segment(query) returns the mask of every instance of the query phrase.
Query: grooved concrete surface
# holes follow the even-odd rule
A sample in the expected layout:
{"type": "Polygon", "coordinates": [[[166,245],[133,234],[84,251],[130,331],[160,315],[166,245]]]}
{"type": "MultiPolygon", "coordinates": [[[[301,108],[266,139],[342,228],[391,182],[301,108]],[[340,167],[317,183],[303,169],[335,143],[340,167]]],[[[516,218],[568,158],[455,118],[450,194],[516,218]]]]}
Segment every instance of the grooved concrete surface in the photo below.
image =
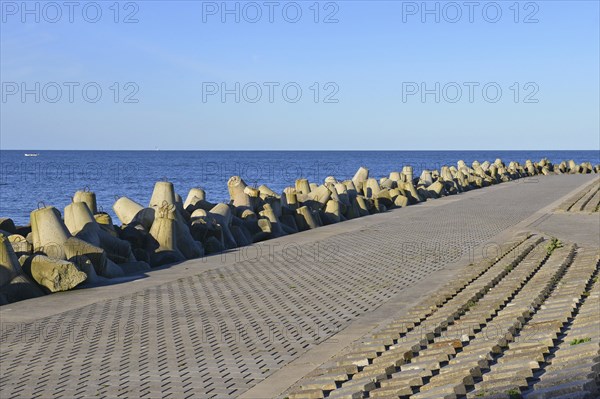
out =
{"type": "Polygon", "coordinates": [[[435,277],[435,272],[463,259],[469,250],[511,227],[591,180],[593,176],[563,175],[534,178],[527,182],[511,182],[390,212],[265,242],[261,247],[243,248],[227,255],[229,261],[221,264],[219,257],[188,262],[173,267],[173,271],[186,269],[179,279],[152,284],[152,271],[143,286],[133,282],[91,290],[81,290],[41,299],[50,304],[35,314],[37,299],[1,308],[0,397],[174,397],[222,398],[238,396],[319,343],[348,326],[351,321],[377,308],[417,281],[435,277]],[[30,309],[35,313],[34,319],[23,322],[17,315],[30,309]],[[69,310],[61,311],[61,306],[70,299],[69,310]],[[98,294],[109,287],[110,296],[98,294]]]}

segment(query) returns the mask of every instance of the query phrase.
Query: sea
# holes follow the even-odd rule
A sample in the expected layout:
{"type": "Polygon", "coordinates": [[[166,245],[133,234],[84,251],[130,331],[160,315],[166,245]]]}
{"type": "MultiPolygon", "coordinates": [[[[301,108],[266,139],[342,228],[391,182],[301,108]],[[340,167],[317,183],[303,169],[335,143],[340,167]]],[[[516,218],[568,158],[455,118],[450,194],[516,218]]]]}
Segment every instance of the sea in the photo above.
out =
{"type": "Polygon", "coordinates": [[[96,193],[99,210],[110,213],[115,224],[120,224],[112,209],[115,198],[126,196],[146,206],[156,181],[171,181],[184,201],[190,188],[199,187],[206,191],[208,202],[228,202],[227,182],[230,176],[240,175],[248,185],[257,186],[264,184],[278,193],[288,186],[293,186],[296,179],[305,178],[312,182],[321,183],[330,175],[342,180],[351,178],[360,166],[368,167],[371,177],[380,178],[407,165],[413,166],[416,176],[424,169],[438,169],[444,165],[456,165],[458,159],[470,164],[475,160],[492,162],[498,157],[505,162],[547,159],[554,163],[572,159],[576,162],[591,161],[594,165],[600,163],[600,152],[595,150],[573,151],[53,151],[31,150],[0,150],[0,217],[11,217],[17,225],[28,225],[30,212],[39,207],[52,205],[62,211],[77,190],[89,190],[96,193]],[[24,156],[32,153],[38,156],[24,156]]]}

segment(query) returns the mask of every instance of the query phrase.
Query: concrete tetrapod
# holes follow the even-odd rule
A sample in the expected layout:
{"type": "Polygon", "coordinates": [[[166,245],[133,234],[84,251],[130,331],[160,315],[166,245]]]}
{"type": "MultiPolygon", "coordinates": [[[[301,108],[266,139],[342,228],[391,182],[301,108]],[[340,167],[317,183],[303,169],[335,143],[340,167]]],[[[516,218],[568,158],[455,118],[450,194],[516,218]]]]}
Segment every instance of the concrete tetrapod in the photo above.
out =
{"type": "Polygon", "coordinates": [[[571,174],[577,173],[579,168],[577,164],[573,161],[575,160],[569,160],[568,162],[567,160],[568,168],[568,172],[571,174]]]}
{"type": "MultiPolygon", "coordinates": [[[[156,207],[155,217],[158,218],[162,213],[163,217],[167,217],[174,220],[174,226],[177,239],[177,248],[182,255],[187,259],[191,259],[200,257],[204,255],[204,249],[201,243],[195,240],[191,233],[190,227],[183,213],[185,213],[178,204],[169,204],[165,201],[160,208],[156,207]]],[[[212,203],[210,209],[214,208],[212,203]]]]}
{"type": "Polygon", "coordinates": [[[331,191],[324,185],[320,185],[309,193],[304,204],[309,206],[313,209],[320,209],[324,207],[331,197],[331,191]]]}
{"type": "Polygon", "coordinates": [[[192,188],[189,192],[187,197],[183,205],[184,209],[186,209],[187,210],[190,205],[195,206],[198,201],[204,201],[206,196],[204,190],[200,188],[192,188]]]}
{"type": "Polygon", "coordinates": [[[461,189],[462,191],[466,191],[470,189],[470,187],[469,182],[467,176],[461,171],[463,170],[459,170],[456,175],[456,181],[458,185],[461,189]]]}
{"type": "Polygon", "coordinates": [[[190,231],[194,240],[202,242],[206,252],[206,241],[209,237],[213,236],[217,237],[220,242],[223,241],[222,236],[222,228],[217,222],[214,217],[209,216],[207,211],[202,210],[197,210],[192,214],[190,231]]]}
{"type": "Polygon", "coordinates": [[[453,181],[453,177],[454,178],[450,169],[448,166],[442,166],[440,173],[441,178],[442,178],[446,181],[453,181]]]}
{"type": "Polygon", "coordinates": [[[422,198],[417,191],[412,181],[408,180],[398,187],[402,189],[406,192],[409,193],[412,198],[414,203],[422,202],[423,200],[422,198]]]}
{"type": "Polygon", "coordinates": [[[51,258],[44,255],[34,255],[28,259],[23,266],[24,271],[32,277],[40,286],[44,287],[50,292],[56,292],[70,290],[86,280],[87,276],[84,272],[80,271],[74,263],[64,260],[51,258]]]}
{"type": "Polygon", "coordinates": [[[186,215],[184,211],[183,202],[182,198],[179,194],[175,193],[175,202],[176,208],[180,214],[184,215],[184,216],[186,215]]]}
{"type": "Polygon", "coordinates": [[[60,212],[55,208],[50,206],[38,209],[31,212],[30,218],[31,222],[34,251],[43,253],[53,258],[65,260],[66,258],[63,247],[66,241],[71,235],[60,216],[60,212]]]}
{"type": "Polygon", "coordinates": [[[344,217],[348,220],[357,218],[361,216],[360,213],[358,205],[355,197],[353,197],[350,201],[350,205],[346,206],[346,212],[344,213],[344,217]]]}
{"type": "Polygon", "coordinates": [[[331,184],[335,185],[338,181],[337,180],[334,176],[327,176],[324,180],[324,184],[326,185],[331,184]]]}
{"type": "Polygon", "coordinates": [[[9,240],[4,234],[0,234],[0,287],[4,285],[9,283],[15,277],[21,273],[21,268],[17,257],[9,240]]]}
{"type": "Polygon", "coordinates": [[[261,206],[264,210],[264,205],[269,205],[272,209],[275,215],[279,218],[282,216],[284,211],[281,203],[281,199],[276,197],[268,196],[263,201],[261,205],[261,206]]]}
{"type": "Polygon", "coordinates": [[[175,217],[175,225],[177,237],[177,247],[182,254],[188,259],[192,259],[200,257],[204,255],[204,249],[201,243],[195,240],[191,234],[190,228],[188,226],[184,221],[177,217],[175,217]]]}
{"type": "Polygon", "coordinates": [[[3,286],[0,286],[0,305],[4,304],[11,303],[33,298],[40,297],[45,295],[44,291],[23,272],[15,277],[8,283],[3,286]]]}
{"type": "Polygon", "coordinates": [[[355,199],[355,201],[357,205],[358,211],[360,216],[366,216],[370,214],[369,209],[369,207],[366,200],[362,195],[358,195],[355,199]]]}
{"type": "Polygon", "coordinates": [[[273,231],[273,228],[271,223],[269,219],[265,218],[261,218],[257,220],[257,225],[262,232],[266,234],[263,239],[267,239],[271,238],[271,235],[273,231]]]}
{"type": "Polygon", "coordinates": [[[325,209],[325,216],[329,224],[339,223],[341,221],[345,220],[345,219],[340,210],[340,202],[332,199],[327,202],[325,209]]]}
{"type": "Polygon", "coordinates": [[[80,256],[84,256],[90,260],[93,265],[97,275],[108,278],[114,278],[123,276],[124,272],[122,268],[111,260],[103,249],[77,237],[70,237],[64,244],[65,253],[68,260],[76,263],[76,258],[80,256]]]}
{"type": "Polygon", "coordinates": [[[296,222],[300,231],[317,228],[319,225],[316,220],[310,208],[306,206],[302,206],[296,210],[297,214],[296,218],[296,222]]]}
{"type": "Polygon", "coordinates": [[[310,193],[311,190],[310,187],[308,180],[303,178],[304,179],[297,179],[295,182],[295,189],[298,194],[302,194],[306,195],[310,193]]]}
{"type": "Polygon", "coordinates": [[[258,188],[260,195],[261,198],[264,199],[268,197],[273,197],[278,199],[281,197],[280,196],[268,187],[265,185],[260,185],[258,188]]]}
{"type": "Polygon", "coordinates": [[[404,181],[407,182],[412,182],[414,177],[413,174],[413,168],[414,167],[406,165],[408,166],[404,166],[402,170],[402,174],[404,177],[404,181]]]}
{"type": "Polygon", "coordinates": [[[247,185],[244,189],[244,193],[247,194],[250,200],[250,208],[254,210],[256,210],[261,202],[260,191],[256,188],[251,187],[247,185]]]}
{"type": "Polygon", "coordinates": [[[263,204],[263,210],[259,212],[260,216],[269,220],[271,225],[271,233],[273,238],[288,235],[284,228],[282,224],[277,217],[271,206],[268,204],[263,204]]]}
{"type": "Polygon", "coordinates": [[[234,217],[231,224],[240,228],[245,236],[249,237],[252,242],[257,242],[267,240],[270,236],[270,221],[267,219],[249,218],[243,219],[234,217]],[[269,224],[265,226],[265,222],[269,222],[269,224]]]}
{"type": "Polygon", "coordinates": [[[75,202],[65,206],[65,223],[72,234],[77,237],[105,250],[109,258],[118,263],[133,262],[136,260],[132,252],[130,243],[120,239],[111,234],[99,225],[88,208],[86,203],[82,202],[75,202]]]}
{"type": "Polygon", "coordinates": [[[363,191],[364,195],[368,198],[376,198],[380,191],[380,186],[376,179],[372,178],[370,178],[363,182],[364,187],[363,191]]]}
{"type": "Polygon", "coordinates": [[[395,171],[392,172],[391,171],[388,178],[397,184],[403,181],[403,178],[401,172],[395,171]]]}
{"type": "MultiPolygon", "coordinates": [[[[567,172],[567,163],[564,161],[563,161],[559,163],[558,168],[558,173],[559,171],[562,175],[563,174],[567,172]]],[[[555,172],[557,171],[555,167],[555,172]]]]}
{"type": "Polygon", "coordinates": [[[7,232],[5,233],[13,234],[17,233],[17,230],[15,225],[12,219],[8,218],[0,218],[0,231],[7,232]]]}
{"type": "Polygon", "coordinates": [[[428,170],[424,169],[426,170],[423,170],[419,179],[419,184],[425,185],[426,187],[432,184],[433,182],[432,172],[428,170]]]}
{"type": "Polygon", "coordinates": [[[72,257],[69,261],[73,262],[79,269],[87,275],[85,282],[88,283],[94,284],[102,282],[108,281],[108,279],[104,277],[98,276],[98,275],[93,264],[89,258],[83,255],[72,257]]]}
{"type": "Polygon", "coordinates": [[[392,189],[397,187],[397,182],[386,177],[382,177],[379,182],[380,188],[383,189],[392,189]]]}
{"type": "Polygon", "coordinates": [[[150,229],[155,217],[155,210],[152,208],[146,208],[134,201],[126,197],[119,197],[112,207],[120,221],[125,225],[139,223],[147,229],[150,229]]]}
{"type": "Polygon", "coordinates": [[[430,192],[435,193],[436,198],[437,197],[441,196],[444,190],[444,186],[438,179],[437,181],[428,186],[427,189],[430,192]]]}
{"type": "Polygon", "coordinates": [[[226,249],[230,249],[235,248],[238,246],[237,242],[230,228],[232,221],[233,216],[230,208],[227,204],[220,203],[214,206],[210,211],[209,216],[213,218],[221,227],[222,234],[223,238],[223,244],[226,249]]]}
{"type": "Polygon", "coordinates": [[[167,181],[160,181],[155,183],[155,184],[149,204],[149,207],[154,207],[152,208],[161,207],[164,203],[169,204],[175,204],[177,202],[173,184],[167,181]]]}
{"type": "Polygon", "coordinates": [[[336,183],[334,187],[336,191],[338,198],[339,201],[346,206],[346,207],[351,205],[350,198],[347,187],[342,183],[336,183]]]}
{"type": "Polygon", "coordinates": [[[200,242],[194,240],[192,236],[186,220],[183,214],[183,204],[179,201],[175,193],[173,184],[166,181],[156,182],[149,206],[155,209],[155,219],[150,229],[150,233],[159,243],[158,252],[170,253],[171,249],[159,249],[165,244],[164,248],[170,248],[170,244],[167,244],[168,240],[162,241],[171,234],[169,233],[164,233],[165,235],[158,238],[151,232],[166,231],[170,229],[165,226],[172,224],[161,220],[165,218],[174,220],[173,227],[176,238],[176,251],[172,253],[175,256],[181,254],[187,259],[191,259],[200,257],[204,255],[204,249],[200,242]],[[161,229],[155,229],[154,226],[160,218],[161,229]]]}
{"type": "Polygon", "coordinates": [[[356,188],[359,189],[364,185],[362,185],[369,177],[369,171],[366,167],[361,166],[357,171],[351,180],[356,188]]]}
{"type": "Polygon", "coordinates": [[[93,215],[93,216],[96,222],[106,231],[116,236],[116,233],[112,219],[110,215],[106,213],[97,213],[93,215]]]}
{"type": "Polygon", "coordinates": [[[348,194],[350,198],[356,197],[358,194],[357,189],[352,180],[346,180],[342,182],[346,188],[348,194]]]}
{"type": "Polygon", "coordinates": [[[97,224],[97,223],[91,211],[88,207],[86,203],[82,202],[73,202],[66,206],[64,210],[64,222],[71,234],[75,235],[81,231],[89,224],[97,224]]]}
{"type": "Polygon", "coordinates": [[[27,299],[43,296],[44,292],[24,274],[20,263],[8,239],[4,234],[0,234],[0,304],[4,304],[11,303],[27,299]]]}
{"type": "Polygon", "coordinates": [[[230,198],[234,206],[239,209],[240,212],[246,209],[254,210],[252,206],[250,198],[246,192],[244,191],[247,186],[241,177],[237,176],[232,176],[227,183],[230,198]]]}
{"type": "Polygon", "coordinates": [[[332,199],[336,201],[340,201],[337,189],[336,190],[336,185],[333,183],[325,183],[324,185],[330,192],[330,199],[332,199]]]}
{"type": "Polygon", "coordinates": [[[174,214],[175,210],[174,205],[162,207],[158,212],[150,230],[150,234],[154,239],[148,243],[148,249],[150,252],[150,265],[154,267],[170,263],[180,262],[186,259],[178,248],[177,237],[177,225],[174,214]]]}
{"type": "Polygon", "coordinates": [[[73,202],[82,202],[86,203],[92,214],[96,214],[98,212],[97,208],[97,204],[96,197],[95,193],[85,189],[82,191],[77,191],[74,195],[73,202]]]}
{"type": "Polygon", "coordinates": [[[12,234],[7,238],[17,256],[22,255],[30,255],[33,251],[33,247],[31,243],[24,237],[18,234],[12,234]]]}
{"type": "Polygon", "coordinates": [[[498,167],[494,164],[493,164],[489,166],[488,170],[491,177],[497,182],[498,182],[498,177],[497,179],[498,171],[498,167]]]}
{"type": "Polygon", "coordinates": [[[387,191],[390,199],[390,201],[395,205],[391,205],[391,207],[395,206],[399,207],[403,207],[407,205],[408,205],[408,195],[403,189],[395,188],[387,191]],[[403,206],[403,201],[407,202],[403,206]],[[396,206],[396,204],[397,199],[398,200],[398,204],[396,206]]]}
{"type": "Polygon", "coordinates": [[[297,196],[296,189],[292,187],[288,187],[286,188],[285,188],[281,197],[281,199],[282,205],[287,207],[293,210],[297,209],[298,205],[298,201],[297,196]]]}
{"type": "Polygon", "coordinates": [[[373,199],[384,205],[389,208],[393,206],[393,200],[390,191],[395,189],[382,188],[373,199]]]}

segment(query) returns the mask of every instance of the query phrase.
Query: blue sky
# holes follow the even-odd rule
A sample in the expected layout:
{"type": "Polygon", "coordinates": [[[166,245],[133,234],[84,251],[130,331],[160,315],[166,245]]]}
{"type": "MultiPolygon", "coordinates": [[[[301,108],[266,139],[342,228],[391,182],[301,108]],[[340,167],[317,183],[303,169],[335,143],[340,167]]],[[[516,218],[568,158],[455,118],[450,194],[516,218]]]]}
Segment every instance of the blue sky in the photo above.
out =
{"type": "Polygon", "coordinates": [[[73,10],[43,2],[27,2],[32,13],[23,12],[22,2],[2,2],[1,47],[1,148],[6,149],[353,149],[600,149],[599,84],[599,1],[587,1],[496,2],[475,2],[471,9],[462,2],[426,2],[431,14],[424,13],[423,2],[359,1],[315,2],[226,2],[227,14],[223,2],[179,1],[120,2],[117,16],[113,1],[92,3],[79,1],[73,10]]]}

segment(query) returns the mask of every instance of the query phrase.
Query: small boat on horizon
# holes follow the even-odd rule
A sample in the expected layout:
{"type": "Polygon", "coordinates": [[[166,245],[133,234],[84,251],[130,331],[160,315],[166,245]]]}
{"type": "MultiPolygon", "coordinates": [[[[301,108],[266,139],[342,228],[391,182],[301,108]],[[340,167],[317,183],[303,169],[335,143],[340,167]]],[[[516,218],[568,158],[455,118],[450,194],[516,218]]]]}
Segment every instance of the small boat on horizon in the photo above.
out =
{"type": "Polygon", "coordinates": [[[39,153],[25,153],[24,156],[29,157],[35,157],[39,156],[39,153]]]}

